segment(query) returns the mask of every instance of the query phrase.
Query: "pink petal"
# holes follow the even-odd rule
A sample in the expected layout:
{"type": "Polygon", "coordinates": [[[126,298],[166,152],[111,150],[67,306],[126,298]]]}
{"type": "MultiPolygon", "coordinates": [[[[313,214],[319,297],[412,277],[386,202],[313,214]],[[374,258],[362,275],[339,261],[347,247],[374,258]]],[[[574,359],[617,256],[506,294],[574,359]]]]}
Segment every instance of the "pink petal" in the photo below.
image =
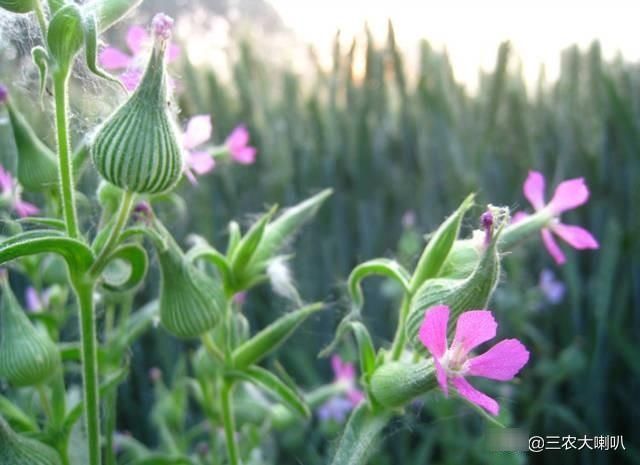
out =
{"type": "Polygon", "coordinates": [[[206,152],[193,151],[188,154],[187,161],[187,165],[189,169],[194,171],[198,175],[202,175],[207,173],[211,171],[215,168],[215,161],[211,154],[206,152]]]}
{"type": "Polygon", "coordinates": [[[497,324],[491,312],[487,310],[474,310],[464,312],[458,317],[455,334],[452,346],[462,345],[465,354],[477,346],[495,337],[497,328],[497,324]]]}
{"type": "Polygon", "coordinates": [[[523,211],[518,211],[512,216],[511,220],[511,224],[515,224],[525,219],[530,216],[529,214],[523,211]]]}
{"type": "Polygon", "coordinates": [[[184,170],[184,174],[192,185],[194,185],[194,186],[198,184],[197,179],[193,172],[189,169],[188,165],[187,165],[184,170]]]}
{"type": "Polygon", "coordinates": [[[140,82],[143,76],[143,70],[136,68],[131,68],[126,70],[123,74],[120,75],[120,79],[123,84],[127,90],[131,92],[135,90],[140,82]]]}
{"type": "Polygon", "coordinates": [[[12,192],[14,185],[14,180],[10,173],[0,166],[0,190],[4,193],[12,192]]]}
{"type": "Polygon", "coordinates": [[[186,149],[190,149],[194,148],[210,139],[212,130],[211,117],[208,115],[196,115],[189,120],[186,130],[183,136],[183,144],[186,149]]]}
{"type": "Polygon", "coordinates": [[[477,405],[483,408],[496,417],[499,412],[499,405],[495,400],[471,386],[465,378],[461,377],[455,377],[452,381],[460,396],[477,405]]]}
{"type": "Polygon", "coordinates": [[[253,164],[255,161],[257,150],[253,146],[248,146],[241,149],[232,152],[232,157],[235,162],[246,165],[253,164]]]}
{"type": "Polygon", "coordinates": [[[145,28],[138,26],[133,26],[128,29],[126,38],[126,42],[129,48],[133,53],[135,55],[139,54],[142,50],[144,46],[147,40],[148,42],[149,36],[145,28]]]}
{"type": "Polygon", "coordinates": [[[227,146],[232,153],[236,150],[238,150],[244,147],[248,144],[249,140],[249,133],[247,129],[244,125],[239,125],[229,134],[225,142],[227,146]]]}
{"type": "Polygon", "coordinates": [[[39,208],[33,204],[21,200],[17,200],[14,205],[14,208],[19,217],[25,217],[33,215],[39,213],[39,208]]]}
{"type": "Polygon", "coordinates": [[[469,368],[468,374],[474,376],[479,376],[491,379],[503,381],[511,380],[529,360],[529,352],[519,340],[515,339],[507,339],[501,341],[482,354],[468,360],[469,368]]]}
{"type": "Polygon", "coordinates": [[[599,245],[597,241],[590,232],[583,228],[578,226],[559,223],[552,226],[552,231],[560,237],[572,247],[579,250],[588,249],[598,249],[599,245]]]}
{"type": "Polygon", "coordinates": [[[523,186],[523,192],[525,196],[536,210],[542,209],[544,206],[544,199],[545,181],[544,176],[539,172],[530,170],[528,176],[523,186]]]}
{"type": "Polygon", "coordinates": [[[114,47],[109,47],[104,48],[99,55],[99,62],[102,67],[108,70],[121,69],[126,68],[132,62],[132,57],[126,54],[120,50],[114,47]]]}
{"type": "Polygon", "coordinates": [[[436,378],[441,388],[446,396],[448,396],[448,384],[447,375],[441,364],[435,356],[433,359],[436,372],[436,378]]]}
{"type": "Polygon", "coordinates": [[[430,352],[434,358],[441,358],[444,354],[447,348],[447,327],[449,316],[449,308],[445,305],[438,305],[429,308],[425,312],[425,318],[419,330],[419,338],[422,343],[430,352]]]}
{"type": "Polygon", "coordinates": [[[179,46],[174,44],[170,44],[168,47],[167,52],[167,62],[170,63],[174,61],[180,56],[181,50],[179,46]]]}
{"type": "Polygon", "coordinates": [[[353,405],[354,407],[358,405],[363,401],[365,397],[363,392],[359,390],[354,388],[355,389],[351,389],[347,392],[347,396],[353,405]]]}
{"type": "Polygon", "coordinates": [[[545,228],[541,232],[543,241],[548,252],[554,259],[557,264],[560,265],[564,264],[566,262],[566,258],[564,254],[553,237],[551,231],[545,228]]]}
{"type": "Polygon", "coordinates": [[[589,195],[589,191],[584,181],[584,178],[577,178],[561,182],[557,187],[551,200],[548,205],[548,206],[556,216],[562,212],[573,209],[587,202],[589,195]]]}

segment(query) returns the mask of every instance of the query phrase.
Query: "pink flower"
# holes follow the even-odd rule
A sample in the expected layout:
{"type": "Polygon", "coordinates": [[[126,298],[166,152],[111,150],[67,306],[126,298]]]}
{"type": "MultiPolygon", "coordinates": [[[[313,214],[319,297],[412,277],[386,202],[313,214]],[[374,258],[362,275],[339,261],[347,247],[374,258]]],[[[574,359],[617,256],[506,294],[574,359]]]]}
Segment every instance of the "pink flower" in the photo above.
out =
{"type": "Polygon", "coordinates": [[[228,136],[225,142],[225,145],[230,153],[233,160],[240,164],[254,164],[257,151],[255,147],[248,145],[250,136],[246,126],[241,124],[234,129],[228,136]]]}
{"type": "MultiPolygon", "coordinates": [[[[131,54],[122,51],[116,47],[108,46],[103,49],[99,55],[99,62],[104,69],[108,70],[125,70],[119,77],[127,90],[134,91],[143,76],[146,52],[152,40],[144,27],[136,25],[129,28],[127,33],[126,40],[127,46],[131,54]]],[[[176,45],[170,45],[167,54],[167,61],[172,62],[179,56],[180,48],[176,45]]],[[[158,27],[154,22],[154,28],[158,27]]]]}
{"type": "Polygon", "coordinates": [[[495,337],[497,324],[489,310],[475,310],[464,312],[458,317],[455,334],[452,344],[447,348],[447,328],[449,317],[449,306],[439,305],[427,309],[424,321],[419,330],[419,338],[433,356],[438,384],[447,396],[450,381],[459,395],[496,416],[499,412],[499,404],[493,399],[477,390],[466,380],[466,376],[477,376],[502,381],[511,380],[529,360],[529,353],[520,341],[513,339],[504,339],[479,356],[470,356],[470,352],[479,345],[495,337]]]}
{"type": "Polygon", "coordinates": [[[331,363],[335,378],[335,383],[342,383],[346,388],[346,396],[336,396],[330,399],[321,406],[318,411],[319,417],[323,420],[333,419],[340,423],[345,420],[347,413],[364,400],[364,394],[356,386],[356,373],[354,365],[343,361],[339,355],[333,355],[331,359],[331,363]]]}
{"type": "Polygon", "coordinates": [[[25,294],[26,306],[28,311],[36,313],[42,311],[48,307],[51,294],[51,289],[48,289],[41,293],[39,293],[34,287],[30,286],[26,288],[25,294]]]}
{"type": "Polygon", "coordinates": [[[187,152],[185,174],[192,184],[197,184],[195,175],[203,175],[213,170],[215,166],[215,161],[213,157],[209,152],[195,150],[195,148],[201,145],[210,139],[212,130],[211,119],[209,115],[198,115],[191,118],[187,124],[187,127],[183,135],[183,146],[187,152]]]}
{"type": "MultiPolygon", "coordinates": [[[[583,178],[577,178],[564,181],[558,185],[550,202],[546,206],[544,201],[545,181],[544,177],[540,172],[530,171],[523,187],[524,194],[536,211],[547,210],[552,214],[553,219],[547,228],[542,229],[541,233],[545,246],[558,265],[564,264],[567,259],[552,235],[555,234],[574,248],[579,250],[599,248],[599,244],[589,231],[578,226],[564,224],[560,222],[559,217],[561,213],[573,209],[586,203],[589,197],[589,192],[583,178]]],[[[519,213],[513,217],[521,220],[527,215],[519,213]]]]}
{"type": "Polygon", "coordinates": [[[12,177],[10,173],[0,166],[0,194],[3,199],[8,202],[11,208],[21,217],[26,217],[39,213],[39,208],[32,204],[21,199],[21,189],[16,180],[12,177]]]}

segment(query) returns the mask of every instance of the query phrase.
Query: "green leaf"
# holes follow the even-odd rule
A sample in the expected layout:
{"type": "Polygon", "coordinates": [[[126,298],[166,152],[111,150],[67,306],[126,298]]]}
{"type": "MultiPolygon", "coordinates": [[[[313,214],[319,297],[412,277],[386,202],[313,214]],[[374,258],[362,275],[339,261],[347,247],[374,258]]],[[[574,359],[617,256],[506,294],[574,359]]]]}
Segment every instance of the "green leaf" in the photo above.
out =
{"type": "Polygon", "coordinates": [[[233,276],[230,265],[225,256],[209,245],[196,245],[186,254],[188,260],[194,263],[199,259],[205,259],[217,268],[221,275],[226,288],[232,285],[233,276]]]}
{"type": "Polygon", "coordinates": [[[278,207],[274,206],[266,213],[254,224],[240,241],[235,249],[233,254],[230,259],[232,271],[236,275],[241,276],[249,264],[256,250],[261,242],[268,223],[278,207]]]}
{"type": "Polygon", "coordinates": [[[375,413],[370,410],[367,404],[363,402],[353,411],[341,437],[331,465],[366,465],[369,459],[379,446],[381,441],[380,437],[384,428],[391,418],[391,413],[387,411],[379,412],[375,413]]]}
{"type": "Polygon", "coordinates": [[[159,304],[158,300],[153,300],[145,305],[130,316],[125,323],[119,330],[113,341],[114,346],[122,350],[126,349],[148,329],[159,316],[159,304]]]}
{"type": "Polygon", "coordinates": [[[465,213],[473,205],[474,197],[473,193],[465,199],[454,213],[443,222],[430,239],[421,256],[411,279],[410,285],[411,293],[415,292],[422,283],[428,279],[436,277],[443,266],[452,247],[459,233],[461,223],[465,213]]]}
{"type": "Polygon", "coordinates": [[[134,244],[128,244],[119,247],[112,252],[109,257],[105,268],[102,274],[104,279],[103,286],[107,289],[114,292],[126,292],[135,288],[141,284],[146,274],[148,267],[148,257],[146,251],[138,245],[134,244]],[[127,267],[122,266],[122,262],[126,263],[127,267]]]}
{"type": "Polygon", "coordinates": [[[266,390],[277,398],[293,411],[298,413],[304,417],[310,417],[311,413],[303,398],[296,392],[288,386],[272,373],[260,367],[253,366],[243,370],[233,371],[230,374],[231,376],[248,381],[266,390]]]}
{"type": "Polygon", "coordinates": [[[27,217],[16,220],[21,224],[32,224],[49,227],[58,231],[66,231],[66,226],[64,221],[56,218],[42,217],[27,217]]]}
{"type": "Polygon", "coordinates": [[[98,34],[96,18],[94,14],[88,14],[83,19],[83,25],[85,41],[85,46],[86,60],[88,68],[97,76],[116,83],[126,90],[121,81],[105,71],[98,65],[98,34]]]}
{"type": "Polygon", "coordinates": [[[127,16],[133,10],[142,3],[142,0],[93,0],[82,5],[82,9],[83,15],[94,15],[97,21],[98,31],[102,33],[127,16]]]}
{"type": "Polygon", "coordinates": [[[264,232],[264,236],[253,258],[253,263],[264,263],[274,256],[287,242],[296,233],[300,227],[314,216],[322,204],[332,193],[332,189],[326,189],[295,206],[288,208],[276,219],[269,224],[264,232]]]}
{"type": "Polygon", "coordinates": [[[36,230],[18,234],[0,243],[0,265],[14,259],[30,255],[42,253],[54,253],[60,255],[68,263],[70,274],[80,275],[84,273],[91,265],[94,259],[93,253],[84,243],[78,240],[67,237],[58,232],[49,230],[36,230]]]}
{"type": "Polygon", "coordinates": [[[401,265],[393,260],[381,258],[368,261],[357,266],[351,273],[348,280],[348,287],[351,298],[358,310],[363,306],[363,296],[360,284],[363,279],[371,275],[381,275],[393,279],[401,285],[405,292],[409,292],[409,287],[410,275],[401,265]]]}
{"type": "Polygon", "coordinates": [[[237,368],[244,368],[259,361],[278,347],[293,333],[295,329],[311,315],[323,309],[324,305],[321,303],[315,303],[285,315],[269,325],[247,341],[234,350],[232,356],[233,366],[237,368]]]}
{"type": "Polygon", "coordinates": [[[374,372],[376,363],[376,358],[375,349],[370,335],[365,325],[357,320],[349,323],[350,327],[354,333],[358,346],[361,371],[367,381],[374,372]]]}
{"type": "Polygon", "coordinates": [[[75,4],[71,3],[66,5],[58,10],[50,21],[47,37],[48,48],[57,65],[58,69],[64,74],[68,73],[74,57],[82,46],[84,35],[82,14],[80,8],[75,4]]]}
{"type": "Polygon", "coordinates": [[[235,221],[231,221],[228,226],[228,230],[229,236],[227,246],[227,256],[230,257],[235,253],[235,250],[239,243],[241,239],[241,232],[239,224],[235,221]]]}
{"type": "Polygon", "coordinates": [[[0,395],[0,414],[16,426],[18,426],[21,431],[30,431],[35,432],[39,430],[37,422],[4,396],[0,395]]]}
{"type": "Polygon", "coordinates": [[[41,46],[35,46],[31,51],[32,58],[39,72],[40,86],[39,98],[42,100],[46,84],[49,57],[47,52],[45,48],[41,46]]]}

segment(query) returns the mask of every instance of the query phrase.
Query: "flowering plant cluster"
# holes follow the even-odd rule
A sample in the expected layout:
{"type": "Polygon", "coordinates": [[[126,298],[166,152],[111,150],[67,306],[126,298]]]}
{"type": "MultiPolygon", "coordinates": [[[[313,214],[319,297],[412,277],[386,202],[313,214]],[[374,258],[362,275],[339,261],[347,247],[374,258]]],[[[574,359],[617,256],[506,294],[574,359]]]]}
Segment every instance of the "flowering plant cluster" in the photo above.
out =
{"type": "MultiPolygon", "coordinates": [[[[434,231],[412,269],[391,259],[371,259],[354,267],[347,284],[351,306],[336,330],[335,339],[321,354],[330,356],[335,380],[306,392],[281,371],[265,369],[263,361],[287,340],[305,320],[326,308],[323,302],[306,304],[296,289],[283,251],[293,235],[327,202],[332,192],[328,189],[278,213],[276,206],[262,215],[244,232],[236,222],[229,222],[226,250],[218,250],[202,237],[194,236],[185,252],[163,222],[162,202],[184,178],[192,185],[226,159],[246,166],[255,162],[257,153],[246,127],[240,123],[220,145],[213,145],[211,115],[194,115],[180,131],[171,95],[180,85],[169,78],[167,66],[180,52],[171,41],[173,20],[164,14],[155,15],[149,28],[133,26],[125,37],[130,53],[110,46],[99,48],[99,35],[126,16],[140,1],[96,0],[80,4],[58,0],[0,0],[0,7],[17,14],[36,12],[43,40],[32,52],[43,88],[52,81],[57,146],[54,151],[40,139],[12,99],[10,89],[0,85],[0,110],[8,113],[19,156],[10,168],[0,167],[1,206],[9,231],[0,243],[0,379],[9,383],[11,395],[0,403],[0,463],[49,465],[152,464],[215,464],[265,463],[261,454],[264,429],[290,429],[316,414],[321,421],[338,423],[345,428],[332,460],[335,465],[366,463],[386,423],[418,398],[438,388],[445,397],[454,393],[490,417],[500,414],[500,403],[469,382],[475,377],[498,381],[511,381],[534,356],[518,339],[507,338],[482,351],[483,345],[496,337],[498,324],[488,305],[500,279],[502,258],[528,237],[541,233],[545,245],[558,265],[567,260],[552,233],[577,249],[597,249],[597,240],[585,229],[560,223],[560,214],[584,204],[590,195],[583,179],[561,182],[549,204],[544,204],[544,177],[532,170],[523,187],[536,213],[511,216],[509,208],[487,205],[471,238],[459,238],[462,220],[475,203],[472,194],[434,231]],[[171,379],[158,369],[150,370],[156,401],[151,415],[162,442],[155,451],[116,429],[117,386],[128,377],[129,347],[157,322],[173,337],[195,341],[194,347],[171,379]],[[74,62],[82,58],[97,77],[122,83],[125,99],[84,141],[73,148],[69,136],[68,84],[74,62]],[[360,282],[375,274],[397,282],[402,290],[395,337],[389,346],[376,347],[362,318],[365,304],[360,282]],[[242,312],[247,292],[266,281],[295,308],[256,332],[242,312]],[[90,168],[102,178],[94,193],[101,217],[97,228],[89,227],[89,219],[80,217],[76,204],[77,180],[90,168]],[[139,308],[132,303],[150,268],[149,254],[156,256],[160,278],[157,296],[139,308]],[[338,355],[346,338],[354,336],[358,366],[338,355]],[[12,279],[19,274],[30,283],[23,298],[15,295],[12,279]],[[27,393],[39,399],[35,411],[25,408],[18,393],[27,393]],[[203,421],[195,424],[187,419],[188,405],[196,405],[203,421]],[[82,373],[82,396],[74,395],[75,369],[82,373]],[[79,340],[68,339],[66,328],[77,321],[79,340]],[[117,79],[106,71],[123,71],[117,79]]],[[[547,276],[549,295],[561,293],[547,276]]]]}

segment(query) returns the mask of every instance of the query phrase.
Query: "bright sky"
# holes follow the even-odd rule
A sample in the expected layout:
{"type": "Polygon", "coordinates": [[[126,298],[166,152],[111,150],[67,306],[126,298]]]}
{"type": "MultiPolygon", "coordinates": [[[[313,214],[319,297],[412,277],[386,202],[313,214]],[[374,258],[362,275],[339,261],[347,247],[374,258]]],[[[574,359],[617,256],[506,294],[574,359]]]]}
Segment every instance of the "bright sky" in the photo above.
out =
{"type": "Polygon", "coordinates": [[[509,38],[522,61],[525,75],[530,82],[534,82],[538,75],[541,64],[545,64],[547,77],[553,78],[557,75],[561,50],[574,43],[584,48],[595,38],[600,39],[605,56],[610,57],[620,50],[627,60],[640,61],[640,1],[609,0],[602,2],[571,0],[510,1],[502,0],[455,1],[409,0],[378,1],[374,0],[326,0],[320,1],[288,0],[269,0],[287,24],[301,38],[316,45],[323,56],[328,56],[330,44],[337,29],[341,30],[344,39],[349,39],[361,31],[366,20],[377,37],[383,38],[388,17],[393,21],[398,43],[409,50],[413,49],[420,38],[427,38],[435,48],[447,47],[457,78],[468,84],[471,88],[475,87],[479,67],[489,70],[494,65],[498,45],[509,38]]]}

